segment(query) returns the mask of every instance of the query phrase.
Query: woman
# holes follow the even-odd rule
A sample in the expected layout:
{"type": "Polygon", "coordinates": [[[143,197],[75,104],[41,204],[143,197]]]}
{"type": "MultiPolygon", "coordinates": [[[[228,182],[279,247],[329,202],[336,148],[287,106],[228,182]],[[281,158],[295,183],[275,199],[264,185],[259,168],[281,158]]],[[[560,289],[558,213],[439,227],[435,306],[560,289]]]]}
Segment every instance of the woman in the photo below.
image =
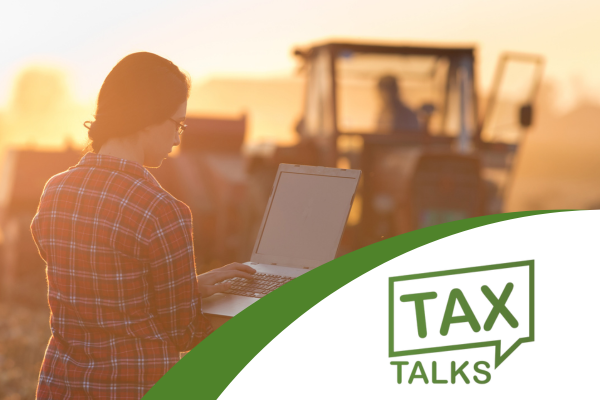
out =
{"type": "Polygon", "coordinates": [[[180,144],[179,136],[183,130],[190,87],[189,78],[170,61],[151,53],[134,53],[122,59],[107,76],[99,93],[95,121],[87,126],[92,152],[88,152],[75,167],[53,177],[47,183],[31,226],[34,239],[41,255],[47,263],[48,296],[51,313],[50,325],[52,334],[41,369],[37,393],[37,399],[94,398],[139,399],[180,359],[180,353],[191,349],[213,330],[201,310],[201,298],[229,289],[229,283],[217,284],[222,280],[236,276],[250,278],[255,270],[242,264],[232,264],[200,276],[195,275],[192,233],[192,217],[189,208],[165,191],[144,167],[159,167],[173,147],[180,144]]]}

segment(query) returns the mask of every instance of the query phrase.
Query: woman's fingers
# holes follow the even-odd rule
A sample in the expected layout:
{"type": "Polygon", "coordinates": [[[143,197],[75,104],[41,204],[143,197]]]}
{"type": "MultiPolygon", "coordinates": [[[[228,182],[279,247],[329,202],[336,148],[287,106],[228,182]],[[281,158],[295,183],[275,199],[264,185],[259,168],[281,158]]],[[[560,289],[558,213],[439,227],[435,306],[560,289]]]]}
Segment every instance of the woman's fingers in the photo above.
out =
{"type": "Polygon", "coordinates": [[[200,291],[203,298],[205,298],[213,295],[217,293],[223,293],[230,289],[231,285],[231,283],[227,282],[228,283],[224,283],[213,285],[203,285],[200,287],[200,291]]]}
{"type": "Polygon", "coordinates": [[[208,297],[216,293],[222,293],[227,291],[231,287],[231,283],[218,283],[235,277],[244,278],[249,280],[253,279],[253,275],[256,271],[256,270],[244,264],[238,263],[232,263],[223,267],[215,269],[206,273],[197,276],[198,285],[203,297],[208,297]]]}
{"type": "Polygon", "coordinates": [[[243,272],[245,271],[233,270],[223,270],[221,271],[214,271],[214,276],[218,277],[217,282],[219,282],[226,279],[230,279],[236,277],[248,279],[253,279],[253,273],[243,272]]]}
{"type": "Polygon", "coordinates": [[[244,264],[235,262],[237,263],[231,263],[220,268],[217,270],[236,270],[245,272],[251,274],[255,274],[256,270],[244,264]]]}
{"type": "Polygon", "coordinates": [[[238,277],[248,279],[253,279],[253,275],[254,274],[234,269],[226,270],[221,269],[217,269],[198,276],[197,275],[198,283],[202,285],[210,285],[215,284],[224,280],[233,278],[238,277]]]}

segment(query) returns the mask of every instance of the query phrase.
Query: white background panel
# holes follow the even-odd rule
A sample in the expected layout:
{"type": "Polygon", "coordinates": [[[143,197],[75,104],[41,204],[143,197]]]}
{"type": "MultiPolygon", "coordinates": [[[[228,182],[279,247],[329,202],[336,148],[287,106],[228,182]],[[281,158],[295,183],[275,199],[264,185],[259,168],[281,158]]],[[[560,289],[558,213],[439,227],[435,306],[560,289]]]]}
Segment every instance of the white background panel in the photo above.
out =
{"type": "MultiPolygon", "coordinates": [[[[297,320],[260,352],[224,391],[220,399],[258,398],[263,399],[350,398],[398,399],[402,398],[437,399],[452,399],[561,398],[594,398],[597,394],[598,358],[600,351],[598,340],[598,284],[600,261],[598,242],[599,210],[541,215],[498,223],[458,234],[422,247],[388,262],[357,279],[331,295],[297,320]],[[388,357],[388,277],[526,260],[535,259],[535,342],[522,344],[498,369],[494,370],[494,347],[392,358],[388,357]],[[409,386],[407,380],[415,361],[422,362],[431,381],[431,361],[438,363],[438,379],[449,379],[451,361],[470,363],[465,372],[472,382],[466,386],[459,376],[457,384],[425,384],[419,379],[409,386]],[[473,383],[473,362],[486,361],[491,364],[491,382],[483,385],[473,383]],[[404,369],[403,384],[396,382],[397,369],[389,361],[410,361],[404,369]]],[[[490,286],[499,297],[503,288],[490,286]]]]}

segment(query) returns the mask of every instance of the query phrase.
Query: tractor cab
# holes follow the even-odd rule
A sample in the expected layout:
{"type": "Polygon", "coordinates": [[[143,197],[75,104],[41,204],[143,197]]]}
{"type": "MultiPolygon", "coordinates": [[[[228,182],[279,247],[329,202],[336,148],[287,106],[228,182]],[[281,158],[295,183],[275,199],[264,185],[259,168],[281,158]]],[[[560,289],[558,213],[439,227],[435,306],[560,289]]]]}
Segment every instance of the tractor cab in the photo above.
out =
{"type": "Polygon", "coordinates": [[[303,117],[297,127],[300,140],[298,147],[305,155],[299,162],[363,170],[363,180],[349,220],[361,236],[354,248],[418,228],[449,221],[486,214],[501,212],[514,158],[525,130],[532,122],[532,104],[540,82],[543,60],[535,55],[507,54],[501,58],[486,109],[483,113],[476,89],[474,48],[458,48],[380,45],[349,43],[325,43],[294,51],[301,61],[300,69],[307,77],[303,117]]]}
{"type": "Polygon", "coordinates": [[[411,142],[420,142],[426,139],[434,147],[449,148],[453,145],[459,153],[468,151],[476,131],[476,98],[473,85],[473,49],[448,49],[398,46],[383,46],[332,43],[313,47],[305,52],[297,50],[296,54],[302,57],[307,77],[304,118],[299,133],[306,139],[316,141],[323,152],[322,157],[324,164],[335,163],[338,150],[343,151],[347,143],[369,136],[369,140],[381,140],[411,142]]]}

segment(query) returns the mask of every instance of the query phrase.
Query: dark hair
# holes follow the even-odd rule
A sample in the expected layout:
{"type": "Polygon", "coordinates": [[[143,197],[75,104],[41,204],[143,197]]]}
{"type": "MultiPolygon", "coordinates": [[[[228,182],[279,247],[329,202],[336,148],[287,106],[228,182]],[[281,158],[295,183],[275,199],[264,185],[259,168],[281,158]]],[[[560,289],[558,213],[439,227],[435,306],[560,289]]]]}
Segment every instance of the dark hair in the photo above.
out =
{"type": "Polygon", "coordinates": [[[118,62],[105,79],[98,95],[96,112],[94,116],[95,121],[87,121],[83,124],[88,130],[89,143],[88,148],[97,153],[103,144],[111,138],[128,136],[146,127],[163,121],[170,117],[184,101],[188,98],[191,85],[189,76],[170,61],[153,53],[145,52],[141,52],[128,55],[118,62]]]}

